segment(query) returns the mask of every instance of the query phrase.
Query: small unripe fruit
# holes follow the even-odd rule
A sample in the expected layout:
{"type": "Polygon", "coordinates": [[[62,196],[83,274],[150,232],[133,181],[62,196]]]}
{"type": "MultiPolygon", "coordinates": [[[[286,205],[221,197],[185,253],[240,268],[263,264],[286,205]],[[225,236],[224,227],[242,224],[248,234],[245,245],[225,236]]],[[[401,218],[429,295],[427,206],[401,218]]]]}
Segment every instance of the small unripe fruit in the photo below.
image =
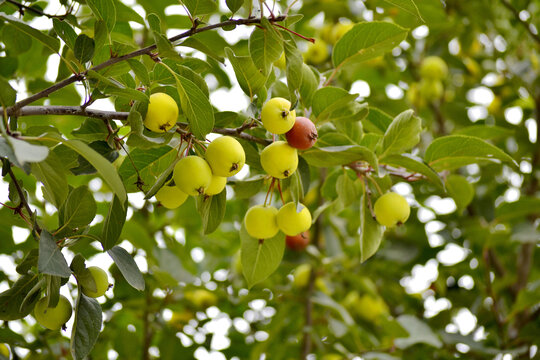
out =
{"type": "Polygon", "coordinates": [[[270,175],[275,178],[283,179],[289,177],[296,171],[298,164],[298,157],[297,150],[289,145],[284,141],[277,141],[264,148],[260,156],[261,164],[264,170],[270,175]]]}
{"type": "Polygon", "coordinates": [[[4,356],[4,358],[9,359],[10,353],[9,348],[4,344],[0,344],[0,355],[4,356]]]}
{"type": "Polygon", "coordinates": [[[286,68],[286,60],[285,53],[283,52],[278,60],[275,61],[274,64],[277,67],[283,70],[287,69],[286,68]]]}
{"type": "Polygon", "coordinates": [[[323,40],[318,39],[313,43],[308,45],[308,49],[304,54],[304,58],[306,62],[314,65],[318,65],[324,63],[327,59],[329,55],[329,51],[328,50],[327,45],[323,40]]]}
{"type": "Polygon", "coordinates": [[[292,104],[286,99],[278,97],[271,99],[264,104],[261,111],[261,120],[265,129],[274,134],[283,134],[290,130],[294,125],[296,114],[295,110],[290,110],[292,104]]]}
{"type": "Polygon", "coordinates": [[[172,97],[165,93],[155,93],[150,96],[150,100],[146,116],[144,120],[144,125],[153,132],[165,132],[171,129],[176,123],[178,116],[178,107],[176,102],[172,97]]]}
{"type": "Polygon", "coordinates": [[[300,251],[305,249],[309,243],[310,242],[309,231],[305,231],[293,236],[286,235],[286,243],[287,247],[291,249],[291,250],[300,251]]]}
{"type": "Polygon", "coordinates": [[[280,208],[277,214],[277,224],[280,230],[284,233],[289,236],[294,236],[299,234],[307,230],[311,227],[311,223],[312,219],[311,214],[307,208],[303,204],[298,204],[298,207],[301,209],[298,213],[296,203],[290,202],[280,208]]]}
{"type": "Polygon", "coordinates": [[[212,170],[206,161],[202,158],[197,156],[192,155],[183,158],[175,165],[173,173],[173,178],[176,186],[188,195],[195,196],[204,194],[206,190],[209,186],[212,180],[212,170]]]}
{"type": "Polygon", "coordinates": [[[448,74],[448,66],[442,58],[435,56],[430,56],[425,58],[422,62],[420,69],[420,73],[423,78],[437,80],[442,80],[446,78],[448,74]]]}
{"type": "Polygon", "coordinates": [[[441,99],[444,92],[444,88],[443,83],[439,80],[423,79],[420,84],[420,93],[423,99],[427,100],[428,102],[441,99]]]}
{"type": "Polygon", "coordinates": [[[410,214],[410,207],[405,198],[397,193],[392,192],[388,192],[377,199],[374,206],[374,211],[377,221],[382,225],[388,227],[392,227],[403,224],[408,218],[410,214]]]}
{"type": "Polygon", "coordinates": [[[198,290],[190,291],[186,292],[185,295],[186,299],[190,301],[196,308],[205,308],[216,305],[218,300],[215,294],[205,289],[196,289],[198,290]]]}
{"type": "Polygon", "coordinates": [[[303,117],[297,117],[295,122],[291,130],[286,133],[286,138],[289,145],[297,149],[303,150],[311,148],[317,140],[318,136],[317,130],[314,124],[310,119],[303,117]]]}
{"type": "Polygon", "coordinates": [[[205,191],[205,195],[209,195],[209,196],[218,194],[222,192],[226,185],[227,179],[224,177],[213,175],[212,180],[209,186],[205,191]]]}
{"type": "Polygon", "coordinates": [[[85,295],[90,297],[95,298],[103,296],[109,287],[108,277],[105,271],[99,267],[93,266],[87,268],[90,272],[94,280],[96,287],[96,292],[82,286],[82,291],[85,295]]]}
{"type": "Polygon", "coordinates": [[[212,141],[208,146],[205,156],[207,161],[211,168],[214,175],[225,177],[233,176],[241,170],[245,163],[245,153],[241,144],[235,139],[229,136],[222,136],[212,141]]]}
{"type": "Polygon", "coordinates": [[[155,198],[159,201],[161,205],[168,209],[173,209],[177,208],[183,204],[187,200],[188,195],[182,191],[176,186],[164,186],[156,193],[155,198]]]}
{"type": "Polygon", "coordinates": [[[308,284],[311,272],[311,265],[309,264],[300,264],[294,271],[294,285],[299,288],[301,288],[307,286],[308,284]]]}
{"type": "Polygon", "coordinates": [[[60,297],[57,306],[52,308],[47,308],[47,298],[43,298],[38,301],[35,306],[34,311],[34,316],[36,319],[36,321],[46,328],[52,330],[57,330],[61,328],[71,317],[72,313],[72,306],[68,299],[64,296],[60,295],[60,297]]]}
{"type": "Polygon", "coordinates": [[[346,33],[354,27],[354,23],[347,23],[341,22],[337,24],[336,24],[333,30],[332,35],[332,39],[333,43],[337,43],[345,34],[346,33]]]}
{"type": "Polygon", "coordinates": [[[278,233],[279,229],[277,225],[276,217],[278,210],[272,206],[257,205],[250,208],[246,213],[244,221],[246,230],[250,236],[259,239],[265,239],[274,237],[278,233]]]}

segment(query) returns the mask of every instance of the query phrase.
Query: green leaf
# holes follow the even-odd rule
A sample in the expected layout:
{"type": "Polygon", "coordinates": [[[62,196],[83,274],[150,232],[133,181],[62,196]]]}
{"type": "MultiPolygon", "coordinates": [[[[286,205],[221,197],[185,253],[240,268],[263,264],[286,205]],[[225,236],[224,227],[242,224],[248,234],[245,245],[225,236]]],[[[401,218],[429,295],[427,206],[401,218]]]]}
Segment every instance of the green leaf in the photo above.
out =
{"type": "Polygon", "coordinates": [[[500,160],[509,163],[517,168],[517,164],[508,154],[496,147],[481,139],[474,137],[462,135],[450,135],[435,139],[425,151],[424,160],[437,171],[444,170],[452,170],[469,164],[476,163],[481,160],[487,161],[500,160]]]}
{"type": "Polygon", "coordinates": [[[208,98],[198,86],[188,79],[171,71],[176,81],[176,89],[179,95],[182,109],[190,125],[190,130],[194,135],[200,139],[204,139],[206,135],[212,131],[214,126],[214,114],[211,103],[208,98]]]}
{"type": "Polygon", "coordinates": [[[101,235],[101,241],[104,250],[111,249],[118,241],[120,236],[126,219],[127,213],[127,204],[122,204],[116,195],[114,197],[109,207],[109,210],[107,216],[104,221],[102,230],[101,235]]]}
{"type": "Polygon", "coordinates": [[[77,59],[83,64],[89,61],[93,58],[95,48],[95,44],[93,39],[84,34],[80,34],[76,39],[74,47],[74,54],[77,59]]]}
{"type": "Polygon", "coordinates": [[[204,234],[209,234],[213,232],[218,228],[222,221],[224,217],[226,209],[226,190],[224,189],[221,193],[207,198],[203,196],[199,196],[197,199],[197,208],[202,219],[203,228],[204,234]]]}
{"type": "Polygon", "coordinates": [[[37,40],[54,53],[57,53],[59,50],[60,44],[59,40],[48,35],[28,25],[24,22],[14,17],[0,12],[0,18],[1,18],[7,21],[20,31],[28,35],[37,40]]]}
{"type": "Polygon", "coordinates": [[[244,0],[226,0],[226,4],[229,9],[233,14],[237,12],[242,6],[244,4],[244,0]]]}
{"type": "Polygon", "coordinates": [[[105,140],[109,134],[107,127],[103,120],[94,118],[86,118],[82,124],[79,128],[72,131],[72,135],[77,137],[88,142],[91,142],[101,140],[105,140]]]}
{"type": "Polygon", "coordinates": [[[514,135],[514,130],[498,126],[490,125],[473,125],[461,129],[455,132],[455,134],[463,135],[472,136],[480,138],[487,140],[505,138],[514,135]]]}
{"type": "Polygon", "coordinates": [[[360,195],[355,184],[355,183],[347,173],[345,170],[338,178],[336,182],[336,192],[338,196],[338,200],[340,201],[343,208],[347,207],[357,200],[359,195],[360,195]]]}
{"type": "Polygon", "coordinates": [[[136,110],[136,106],[133,106],[130,111],[127,121],[131,128],[131,131],[127,141],[127,145],[131,147],[139,148],[143,149],[154,148],[166,144],[170,139],[170,133],[160,134],[159,137],[151,137],[146,135],[144,128],[143,120],[140,113],[136,110]]]}
{"type": "Polygon", "coordinates": [[[22,54],[26,52],[31,49],[32,43],[32,38],[12,25],[8,24],[2,28],[2,38],[5,45],[6,49],[9,49],[9,54],[16,56],[22,54]]]}
{"type": "Polygon", "coordinates": [[[373,217],[369,208],[368,194],[364,190],[364,194],[360,197],[360,216],[359,237],[360,261],[363,262],[375,254],[381,243],[384,229],[373,217]]]}
{"type": "Polygon", "coordinates": [[[126,191],[119,175],[115,167],[106,159],[86,144],[78,140],[65,140],[60,135],[53,133],[49,133],[42,137],[43,140],[50,140],[62,143],[69,148],[75,151],[85,158],[99,173],[115,194],[119,197],[120,201],[125,202],[127,197],[126,191]]]}
{"type": "Polygon", "coordinates": [[[192,16],[195,17],[199,15],[209,14],[215,11],[218,5],[212,0],[182,0],[183,3],[187,8],[192,16]]]}
{"type": "Polygon", "coordinates": [[[84,184],[72,190],[68,196],[61,212],[61,229],[71,229],[83,227],[89,224],[94,218],[96,214],[97,208],[94,198],[92,194],[84,184]]]}
{"type": "Polygon", "coordinates": [[[383,135],[387,130],[393,120],[389,115],[378,109],[373,107],[369,107],[369,113],[367,117],[363,123],[364,128],[368,131],[378,134],[383,135]]]}
{"type": "Polygon", "coordinates": [[[7,107],[12,105],[15,104],[17,92],[12,88],[8,81],[7,82],[4,78],[0,77],[0,103],[3,107],[7,107]]]}
{"type": "Polygon", "coordinates": [[[376,156],[372,151],[365,147],[358,145],[349,145],[345,146],[335,146],[319,148],[312,148],[305,151],[301,155],[310,165],[318,167],[327,167],[343,165],[358,161],[364,161],[370,164],[376,173],[378,170],[378,161],[376,156]]]}
{"type": "Polygon", "coordinates": [[[17,273],[22,274],[20,275],[25,275],[30,271],[32,267],[37,266],[38,262],[39,254],[39,250],[35,248],[26,253],[26,254],[22,261],[17,265],[16,269],[17,273]]]}
{"type": "Polygon", "coordinates": [[[475,192],[472,184],[464,177],[456,174],[452,174],[447,177],[445,183],[446,188],[447,192],[454,200],[458,209],[460,210],[466,208],[470,204],[474,197],[475,192]]]}
{"type": "Polygon", "coordinates": [[[284,50],[286,62],[286,71],[287,85],[289,89],[290,99],[296,99],[301,87],[302,83],[303,72],[302,70],[303,60],[302,55],[291,36],[289,36],[283,43],[284,50]]]}
{"type": "Polygon", "coordinates": [[[71,271],[59,247],[57,246],[56,242],[50,233],[43,229],[40,236],[39,245],[39,250],[38,269],[40,273],[58,276],[65,278],[69,277],[71,275],[71,271]]]}
{"type": "Polygon", "coordinates": [[[130,59],[126,61],[137,77],[145,86],[149,86],[150,82],[150,79],[148,70],[142,62],[134,59],[130,59]]]}
{"type": "Polygon", "coordinates": [[[65,42],[67,46],[73,50],[75,46],[75,42],[77,38],[77,35],[74,29],[65,21],[54,18],[53,21],[53,27],[57,35],[65,42]]]}
{"type": "Polygon", "coordinates": [[[251,237],[246,230],[243,223],[240,231],[241,247],[241,260],[243,273],[249,288],[258,283],[264,280],[275,271],[281,262],[284,253],[285,245],[285,238],[284,234],[280,232],[272,238],[261,240],[251,237]]]}
{"type": "Polygon", "coordinates": [[[116,10],[116,18],[117,22],[126,22],[133,21],[138,23],[145,26],[144,18],[139,15],[136,10],[127,5],[125,5],[122,1],[118,0],[113,0],[116,10]]]}
{"type": "Polygon", "coordinates": [[[249,40],[249,50],[253,62],[260,72],[264,74],[268,74],[272,64],[277,60],[278,60],[283,51],[283,40],[279,32],[277,32],[269,21],[264,16],[261,20],[261,27],[256,27],[252,33],[249,40]]]}
{"type": "Polygon", "coordinates": [[[498,206],[495,210],[495,216],[497,222],[502,222],[512,220],[518,218],[523,218],[529,215],[540,214],[540,198],[525,197],[518,200],[514,202],[508,203],[503,203],[498,206]]]}
{"type": "Polygon", "coordinates": [[[380,156],[381,159],[389,155],[401,153],[414,147],[420,141],[421,125],[421,119],[415,116],[413,110],[406,110],[398,115],[392,122],[384,134],[382,144],[382,153],[380,156]]]}
{"type": "Polygon", "coordinates": [[[83,360],[89,355],[97,340],[102,327],[102,309],[96,299],[85,296],[81,291],[79,294],[75,310],[75,318],[71,338],[70,347],[72,355],[76,360],[83,360]]]}
{"type": "Polygon", "coordinates": [[[116,8],[114,2],[111,0],[87,0],[86,3],[91,9],[95,16],[98,20],[102,20],[106,23],[109,34],[113,31],[116,21],[116,8]]]}
{"type": "Polygon", "coordinates": [[[127,88],[121,84],[102,75],[92,70],[88,70],[88,76],[90,79],[94,79],[98,81],[99,89],[105,94],[110,95],[114,95],[122,97],[131,100],[136,100],[142,102],[149,103],[149,97],[144,93],[135,89],[127,88]]]}
{"type": "Polygon", "coordinates": [[[314,71],[307,65],[303,63],[302,66],[302,83],[300,87],[300,93],[303,104],[307,107],[311,106],[313,93],[318,89],[319,81],[315,75],[314,71]]]}
{"type": "Polygon", "coordinates": [[[254,96],[263,88],[266,82],[267,77],[260,73],[250,57],[242,56],[235,56],[233,50],[227,47],[225,52],[232,65],[239,84],[243,91],[253,100],[254,96]]]}
{"type": "Polygon", "coordinates": [[[408,30],[392,23],[386,22],[373,21],[369,22],[358,23],[339,40],[334,47],[332,54],[332,59],[333,63],[336,68],[341,68],[375,58],[385,53],[390,51],[407,38],[408,30]]]}
{"type": "Polygon", "coordinates": [[[118,171],[124,182],[128,192],[137,192],[139,190],[136,184],[138,180],[137,169],[143,183],[144,183],[143,188],[153,185],[156,180],[169,165],[175,160],[177,153],[177,149],[167,146],[160,147],[146,150],[140,149],[136,149],[130,152],[131,159],[133,164],[127,159],[123,162],[118,171]]]}
{"type": "Polygon", "coordinates": [[[395,339],[395,344],[398,348],[403,349],[407,348],[415,344],[421,343],[433,346],[437,348],[441,348],[443,344],[439,338],[431,329],[428,325],[412,315],[401,315],[396,319],[404,329],[409,333],[409,337],[405,338],[399,338],[395,339]]]}
{"type": "Polygon", "coordinates": [[[49,150],[46,146],[30,144],[30,143],[23,140],[17,139],[13,137],[7,137],[6,140],[10,144],[18,163],[24,166],[25,163],[30,162],[40,162],[46,159],[49,153],[49,150]]]}
{"type": "Polygon", "coordinates": [[[413,0],[382,0],[384,1],[395,6],[416,17],[423,22],[425,22],[425,21],[422,17],[420,12],[417,6],[413,0]]]}
{"type": "Polygon", "coordinates": [[[123,248],[118,246],[114,246],[114,247],[108,250],[107,252],[111,257],[128,283],[134,288],[141,291],[145,290],[145,282],[143,277],[137,265],[131,255],[123,248]]]}
{"type": "Polygon", "coordinates": [[[69,189],[67,179],[67,174],[64,169],[64,165],[58,156],[52,151],[45,160],[41,162],[33,163],[31,167],[33,175],[42,183],[44,187],[43,189],[44,197],[58,209],[61,207],[68,195],[69,189]]]}
{"type": "Polygon", "coordinates": [[[189,37],[181,42],[179,46],[189,47],[198,50],[220,62],[223,63],[224,61],[223,57],[222,57],[216,53],[216,49],[210,46],[203,41],[199,39],[193,37],[189,37]]]}
{"type": "Polygon", "coordinates": [[[176,51],[171,43],[166,36],[157,32],[153,32],[154,37],[160,57],[165,58],[176,60],[181,60],[182,58],[177,51],[176,51]]]}
{"type": "Polygon", "coordinates": [[[354,100],[358,97],[354,94],[349,94],[346,90],[335,87],[328,86],[317,90],[313,93],[312,102],[313,113],[315,116],[314,122],[319,124],[325,121],[337,121],[344,117],[347,118],[356,112],[354,100]]]}
{"type": "Polygon", "coordinates": [[[37,275],[31,273],[22,276],[8,289],[0,294],[0,320],[8,321],[20,319],[29,314],[33,309],[36,303],[40,298],[41,295],[39,291],[34,291],[39,279],[37,275]]]}
{"type": "Polygon", "coordinates": [[[428,165],[423,162],[422,159],[409,154],[402,155],[390,155],[381,160],[381,163],[392,166],[397,168],[401,167],[413,172],[423,175],[429,180],[439,187],[440,189],[444,189],[444,184],[439,174],[435,171],[428,165]]]}

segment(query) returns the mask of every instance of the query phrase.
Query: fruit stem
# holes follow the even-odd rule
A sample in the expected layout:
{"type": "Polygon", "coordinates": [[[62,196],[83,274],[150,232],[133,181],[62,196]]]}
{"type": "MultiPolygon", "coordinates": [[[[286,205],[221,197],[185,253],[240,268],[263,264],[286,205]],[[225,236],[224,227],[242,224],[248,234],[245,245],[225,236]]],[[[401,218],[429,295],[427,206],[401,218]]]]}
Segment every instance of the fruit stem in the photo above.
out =
{"type": "Polygon", "coordinates": [[[283,206],[285,203],[283,196],[282,190],[281,188],[280,181],[278,178],[277,183],[278,190],[281,198],[281,199],[283,206]]]}
{"type": "MultiPolygon", "coordinates": [[[[264,203],[264,206],[267,206],[267,201],[270,193],[272,192],[276,178],[272,178],[272,180],[269,186],[269,188],[266,195],[264,203]]],[[[270,197],[270,205],[271,203],[272,197],[270,197]]]]}
{"type": "Polygon", "coordinates": [[[273,24],[273,25],[285,30],[303,39],[312,43],[315,43],[315,39],[314,38],[310,38],[302,35],[286,27],[276,23],[273,24]]]}
{"type": "Polygon", "coordinates": [[[377,190],[380,195],[383,195],[383,192],[378,183],[368,174],[366,174],[365,177],[371,181],[375,186],[377,190]]]}

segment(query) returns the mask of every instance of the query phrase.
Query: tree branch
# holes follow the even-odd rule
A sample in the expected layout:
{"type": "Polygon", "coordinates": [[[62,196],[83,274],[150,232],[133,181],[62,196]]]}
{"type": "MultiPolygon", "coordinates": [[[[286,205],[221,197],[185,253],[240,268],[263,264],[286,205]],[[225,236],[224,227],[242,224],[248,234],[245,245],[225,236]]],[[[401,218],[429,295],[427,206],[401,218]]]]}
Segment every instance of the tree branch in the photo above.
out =
{"type": "MultiPolygon", "coordinates": [[[[128,112],[119,112],[99,110],[90,109],[79,106],[26,106],[20,109],[8,108],[6,109],[7,115],[20,117],[24,116],[45,115],[65,115],[84,116],[106,120],[111,120],[115,119],[120,120],[126,120],[129,114],[128,112]]],[[[0,107],[0,114],[4,109],[0,107]]]]}
{"type": "Polygon", "coordinates": [[[69,13],[67,13],[63,15],[54,15],[48,14],[36,8],[31,7],[15,1],[13,0],[6,0],[6,2],[11,4],[17,7],[19,12],[22,16],[26,10],[27,11],[31,12],[40,16],[44,16],[50,19],[56,18],[60,19],[64,19],[69,13]]]}
{"type": "Polygon", "coordinates": [[[532,25],[525,21],[521,19],[519,15],[519,11],[515,8],[513,6],[508,0],[500,0],[503,5],[509,10],[511,11],[516,19],[527,31],[531,37],[536,43],[540,45],[540,38],[537,33],[534,33],[531,27],[532,25]]]}
{"type": "MultiPolygon", "coordinates": [[[[17,110],[32,103],[37,100],[46,97],[50,94],[66,86],[83,79],[90,70],[97,71],[113,65],[122,61],[143,55],[150,55],[152,51],[156,49],[158,45],[154,44],[135,51],[118,57],[113,57],[108,60],[89,69],[79,74],[75,74],[68,78],[54,85],[18,102],[7,110],[17,110]]],[[[173,43],[179,40],[196,34],[201,32],[233,25],[249,25],[261,23],[261,18],[249,18],[247,19],[231,19],[218,23],[199,28],[192,28],[178,35],[172,37],[168,40],[173,43]]],[[[271,22],[279,22],[285,20],[286,16],[282,15],[277,17],[267,19],[271,22]]]]}

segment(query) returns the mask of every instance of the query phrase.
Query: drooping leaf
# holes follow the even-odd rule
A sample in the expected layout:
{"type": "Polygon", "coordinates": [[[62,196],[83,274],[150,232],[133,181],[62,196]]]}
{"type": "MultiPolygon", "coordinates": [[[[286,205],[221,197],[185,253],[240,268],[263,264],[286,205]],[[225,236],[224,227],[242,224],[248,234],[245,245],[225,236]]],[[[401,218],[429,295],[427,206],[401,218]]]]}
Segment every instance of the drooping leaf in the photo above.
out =
{"type": "Polygon", "coordinates": [[[35,288],[39,281],[37,274],[28,273],[28,274],[22,276],[7,290],[1,293],[0,294],[0,320],[8,321],[20,319],[29,314],[33,309],[41,294],[37,291],[32,292],[35,288]]]}
{"type": "Polygon", "coordinates": [[[384,230],[373,217],[369,208],[368,194],[364,191],[364,193],[360,199],[360,217],[359,236],[360,260],[362,263],[375,254],[381,243],[384,230]]]}
{"type": "Polygon", "coordinates": [[[82,185],[72,190],[68,196],[61,212],[61,229],[72,229],[82,227],[88,225],[96,215],[97,207],[93,196],[86,186],[82,185]]]}
{"type": "Polygon", "coordinates": [[[398,348],[403,349],[407,348],[415,344],[421,343],[429,345],[437,348],[441,348],[443,344],[437,335],[433,332],[429,326],[412,315],[404,314],[406,315],[400,315],[397,320],[405,330],[409,333],[409,337],[395,339],[395,343],[398,348]]]}
{"type": "Polygon", "coordinates": [[[240,56],[235,55],[232,49],[226,47],[225,52],[232,65],[239,84],[243,91],[252,99],[264,86],[266,82],[266,77],[260,73],[250,57],[240,56]]]}
{"type": "Polygon", "coordinates": [[[463,209],[469,205],[473,199],[475,193],[473,185],[464,177],[460,175],[456,174],[452,174],[447,177],[445,182],[445,186],[448,194],[454,199],[456,205],[459,210],[463,209]]]}
{"type": "Polygon", "coordinates": [[[67,179],[67,174],[63,166],[64,165],[59,157],[52,151],[45,160],[40,162],[32,163],[31,167],[33,175],[42,183],[44,187],[43,189],[44,197],[56,207],[57,209],[61,207],[68,195],[69,189],[67,179]]]}
{"type": "Polygon", "coordinates": [[[110,249],[116,244],[119,239],[124,224],[126,220],[127,212],[127,204],[122,204],[116,195],[114,196],[112,202],[110,203],[109,210],[103,224],[101,235],[101,241],[104,250],[110,249]]]}
{"type": "Polygon", "coordinates": [[[261,240],[253,238],[247,232],[243,223],[240,231],[241,247],[241,260],[243,273],[249,288],[258,283],[264,280],[276,270],[280,263],[284,253],[285,245],[285,238],[284,234],[280,232],[272,238],[261,240]]]}
{"type": "Polygon", "coordinates": [[[96,299],[88,297],[80,292],[77,301],[75,309],[75,318],[72,332],[70,345],[72,356],[77,360],[82,360],[86,358],[94,346],[101,330],[102,322],[102,309],[96,299]]]}
{"type": "Polygon", "coordinates": [[[54,53],[58,53],[60,45],[60,41],[56,38],[50,36],[30,26],[21,20],[10,15],[5,14],[0,12],[0,17],[8,22],[20,31],[28,35],[37,40],[54,53]]]}
{"type": "Polygon", "coordinates": [[[86,3],[91,9],[97,19],[102,20],[106,23],[109,34],[112,32],[116,23],[116,9],[114,1],[108,0],[87,0],[86,3]]]}
{"type": "Polygon", "coordinates": [[[214,232],[218,227],[221,223],[224,217],[226,208],[226,191],[225,189],[220,193],[206,198],[203,196],[199,196],[197,199],[197,209],[202,218],[203,228],[204,233],[207,234],[214,232]]]}
{"type": "Polygon", "coordinates": [[[191,15],[195,17],[200,15],[208,14],[216,10],[217,4],[212,0],[183,0],[183,4],[187,7],[191,15]]]}
{"type": "Polygon", "coordinates": [[[280,35],[266,18],[261,18],[261,27],[256,27],[252,33],[249,40],[249,50],[253,62],[260,72],[267,75],[272,65],[276,60],[278,60],[283,51],[283,40],[280,35]]]}
{"type": "Polygon", "coordinates": [[[95,43],[93,39],[84,34],[80,34],[76,39],[74,47],[74,54],[77,59],[83,64],[89,61],[93,58],[95,47],[95,43]]]}
{"type": "Polygon", "coordinates": [[[130,254],[123,248],[118,246],[115,246],[110,249],[107,252],[112,258],[126,280],[131,286],[138,290],[143,291],[145,288],[145,282],[143,277],[137,265],[130,254]]]}

